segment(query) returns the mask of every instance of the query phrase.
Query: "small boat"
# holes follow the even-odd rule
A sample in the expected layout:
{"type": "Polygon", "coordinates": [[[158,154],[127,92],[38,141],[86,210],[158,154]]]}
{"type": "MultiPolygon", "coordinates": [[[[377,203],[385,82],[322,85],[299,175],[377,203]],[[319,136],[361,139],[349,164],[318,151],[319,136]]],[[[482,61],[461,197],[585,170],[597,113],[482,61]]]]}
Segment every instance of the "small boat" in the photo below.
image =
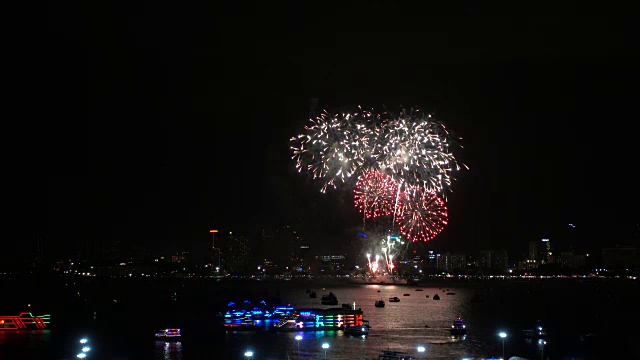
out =
{"type": "Polygon", "coordinates": [[[343,330],[346,335],[357,336],[363,336],[368,335],[370,327],[369,322],[366,320],[362,320],[362,324],[361,326],[355,325],[346,325],[343,330]]]}
{"type": "Polygon", "coordinates": [[[376,301],[374,306],[380,308],[385,307],[385,302],[383,300],[379,300],[377,301],[376,301]]]}
{"type": "Polygon", "coordinates": [[[413,360],[414,358],[410,356],[410,354],[402,352],[394,351],[383,351],[383,353],[379,355],[378,360],[413,360]]]}
{"type": "Polygon", "coordinates": [[[317,296],[316,292],[312,291],[309,292],[309,297],[312,298],[316,298],[317,296]]]}
{"type": "Polygon", "coordinates": [[[390,297],[389,300],[389,302],[400,302],[400,299],[397,297],[390,297]]]}
{"type": "Polygon", "coordinates": [[[338,304],[338,300],[336,296],[331,292],[330,291],[328,295],[323,295],[321,298],[321,304],[326,305],[336,305],[338,304]]]}
{"type": "Polygon", "coordinates": [[[377,290],[378,293],[382,291],[378,290],[377,290]]]}
{"type": "Polygon", "coordinates": [[[463,321],[459,316],[453,323],[451,327],[451,335],[455,336],[460,335],[465,335],[467,331],[466,326],[463,321]]]}
{"type": "Polygon", "coordinates": [[[169,328],[171,329],[167,329],[159,330],[155,335],[155,337],[157,341],[180,341],[181,339],[181,330],[177,328],[169,328]]]}
{"type": "Polygon", "coordinates": [[[429,298],[429,295],[426,295],[426,298],[429,298]]]}
{"type": "Polygon", "coordinates": [[[415,289],[415,291],[423,291],[423,289],[415,289]]]}
{"type": "Polygon", "coordinates": [[[454,295],[457,293],[453,292],[447,292],[446,295],[454,295]]]}
{"type": "Polygon", "coordinates": [[[404,294],[402,295],[404,296],[410,296],[410,294],[406,293],[404,294]]]}
{"type": "Polygon", "coordinates": [[[440,298],[438,294],[437,293],[433,296],[433,300],[440,300],[440,298]]]}

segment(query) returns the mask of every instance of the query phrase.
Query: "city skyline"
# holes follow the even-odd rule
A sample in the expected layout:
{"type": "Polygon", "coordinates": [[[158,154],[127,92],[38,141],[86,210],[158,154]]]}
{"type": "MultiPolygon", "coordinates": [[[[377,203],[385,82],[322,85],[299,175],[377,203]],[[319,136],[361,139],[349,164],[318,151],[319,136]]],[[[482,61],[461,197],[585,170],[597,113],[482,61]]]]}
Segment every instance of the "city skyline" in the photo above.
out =
{"type": "MultiPolygon", "coordinates": [[[[220,19],[219,26],[207,27],[209,8],[169,32],[152,17],[137,17],[113,7],[87,29],[93,40],[61,28],[61,50],[79,54],[87,74],[58,59],[50,65],[65,70],[53,73],[54,82],[65,89],[52,97],[52,112],[66,113],[72,93],[87,101],[87,112],[58,125],[46,127],[48,141],[45,206],[34,229],[21,237],[28,242],[40,235],[47,251],[61,255],[76,251],[84,241],[106,242],[116,240],[148,246],[188,246],[207,241],[209,228],[216,227],[255,232],[265,227],[296,223],[312,245],[349,238],[361,220],[350,191],[320,193],[320,186],[296,172],[290,157],[288,138],[299,133],[314,110],[334,110],[359,105],[376,108],[418,105],[442,118],[463,140],[461,159],[471,170],[459,173],[448,202],[449,224],[433,241],[433,246],[457,249],[505,248],[513,253],[557,226],[575,223],[588,246],[610,246],[624,242],[639,221],[637,179],[632,170],[635,160],[634,134],[623,125],[635,112],[637,46],[623,33],[626,22],[602,17],[595,21],[577,17],[568,22],[531,15],[527,26],[507,17],[494,17],[477,9],[468,17],[425,17],[426,23],[385,19],[391,24],[403,24],[409,32],[382,30],[364,33],[348,26],[333,30],[310,27],[320,15],[304,9],[277,13],[269,20],[258,17],[254,11],[236,13],[239,21],[248,24],[245,32],[235,33],[225,30],[229,20],[220,19]],[[379,44],[391,44],[395,55],[375,55],[379,44]],[[70,73],[80,86],[64,85],[70,73]],[[265,26],[278,19],[284,26],[265,26]]],[[[17,244],[7,244],[5,254],[22,252],[17,244]]],[[[343,14],[324,14],[339,23],[343,14]]]]}

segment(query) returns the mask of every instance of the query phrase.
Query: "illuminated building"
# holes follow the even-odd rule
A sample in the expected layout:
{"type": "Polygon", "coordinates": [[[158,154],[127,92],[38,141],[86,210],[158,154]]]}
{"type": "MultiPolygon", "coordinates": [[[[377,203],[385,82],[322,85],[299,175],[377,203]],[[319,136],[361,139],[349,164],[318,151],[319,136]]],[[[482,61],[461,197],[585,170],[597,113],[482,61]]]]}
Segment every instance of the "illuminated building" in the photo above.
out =
{"type": "Polygon", "coordinates": [[[557,264],[564,268],[579,268],[585,266],[585,255],[576,255],[571,251],[567,252],[561,252],[560,255],[550,255],[548,258],[548,262],[553,264],[557,264]]]}
{"type": "Polygon", "coordinates": [[[613,248],[602,248],[602,265],[608,269],[617,269],[640,268],[640,248],[634,247],[629,247],[620,246],[613,248]]]}
{"type": "Polygon", "coordinates": [[[540,264],[544,264],[548,262],[548,257],[553,254],[550,240],[547,238],[542,239],[534,241],[529,241],[529,255],[528,260],[534,260],[540,264]]]}
{"type": "Polygon", "coordinates": [[[249,270],[249,259],[250,251],[249,242],[247,236],[240,234],[230,232],[224,239],[225,246],[224,259],[224,265],[227,270],[233,272],[243,272],[249,270]]]}
{"type": "Polygon", "coordinates": [[[465,254],[454,254],[450,255],[450,257],[451,261],[450,262],[450,268],[453,270],[461,270],[466,268],[467,266],[467,258],[465,254]]]}
{"type": "Polygon", "coordinates": [[[488,250],[480,252],[479,267],[484,269],[488,269],[500,271],[506,271],[508,264],[508,258],[506,250],[501,249],[499,250],[488,250]]]}

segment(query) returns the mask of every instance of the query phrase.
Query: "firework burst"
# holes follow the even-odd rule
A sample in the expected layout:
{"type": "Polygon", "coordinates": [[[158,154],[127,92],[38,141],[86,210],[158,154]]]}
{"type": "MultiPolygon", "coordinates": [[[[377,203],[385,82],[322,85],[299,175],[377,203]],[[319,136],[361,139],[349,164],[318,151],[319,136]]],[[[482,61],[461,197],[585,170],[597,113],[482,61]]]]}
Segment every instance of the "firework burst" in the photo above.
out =
{"type": "Polygon", "coordinates": [[[307,171],[313,175],[313,179],[318,179],[323,182],[321,191],[325,192],[328,186],[335,188],[339,185],[346,183],[351,179],[357,177],[358,173],[370,163],[375,161],[374,156],[371,151],[370,143],[373,132],[371,122],[373,118],[370,112],[360,110],[359,112],[330,114],[325,111],[315,119],[311,119],[311,125],[305,126],[305,133],[291,138],[293,154],[292,159],[296,160],[296,168],[300,171],[307,171]]]}
{"type": "Polygon", "coordinates": [[[399,205],[399,220],[400,232],[411,241],[430,241],[444,229],[448,222],[447,208],[443,200],[436,194],[421,187],[413,187],[403,193],[400,198],[399,205]]]}
{"type": "Polygon", "coordinates": [[[399,183],[403,183],[410,187],[421,186],[429,192],[435,192],[444,196],[450,189],[452,179],[451,175],[455,171],[460,170],[460,166],[451,150],[455,143],[452,136],[443,123],[436,121],[431,115],[423,113],[418,109],[411,108],[408,112],[404,110],[397,114],[385,113],[385,118],[376,133],[379,141],[375,149],[380,152],[377,157],[380,169],[394,177],[399,183]]]}
{"type": "Polygon", "coordinates": [[[373,218],[383,216],[387,216],[393,213],[395,204],[395,200],[397,189],[397,183],[393,178],[381,172],[373,170],[366,170],[358,178],[354,192],[354,204],[366,218],[373,218]]]}

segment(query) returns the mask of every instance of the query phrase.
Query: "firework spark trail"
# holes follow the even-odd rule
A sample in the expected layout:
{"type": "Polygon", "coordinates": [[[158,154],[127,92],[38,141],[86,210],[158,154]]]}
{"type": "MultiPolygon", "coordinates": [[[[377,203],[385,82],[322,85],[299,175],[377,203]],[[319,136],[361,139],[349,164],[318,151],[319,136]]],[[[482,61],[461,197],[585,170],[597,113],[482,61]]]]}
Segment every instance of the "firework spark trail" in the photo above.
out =
{"type": "Polygon", "coordinates": [[[353,113],[340,113],[331,115],[325,111],[315,119],[311,119],[311,125],[305,126],[305,133],[291,139],[293,154],[292,159],[295,159],[298,171],[306,170],[312,174],[314,179],[320,179],[324,182],[321,191],[325,193],[328,186],[335,188],[341,183],[345,183],[355,174],[359,172],[371,161],[370,138],[372,134],[371,113],[364,111],[353,113]]]}
{"type": "Polygon", "coordinates": [[[394,197],[396,192],[397,184],[393,178],[381,172],[373,170],[366,170],[358,178],[354,192],[354,204],[363,214],[363,232],[366,219],[390,215],[395,208],[394,197]]]}
{"type": "Polygon", "coordinates": [[[429,241],[442,231],[448,223],[448,217],[446,205],[442,199],[436,194],[421,187],[414,187],[403,193],[399,208],[400,216],[400,232],[411,241],[429,241]]]}

